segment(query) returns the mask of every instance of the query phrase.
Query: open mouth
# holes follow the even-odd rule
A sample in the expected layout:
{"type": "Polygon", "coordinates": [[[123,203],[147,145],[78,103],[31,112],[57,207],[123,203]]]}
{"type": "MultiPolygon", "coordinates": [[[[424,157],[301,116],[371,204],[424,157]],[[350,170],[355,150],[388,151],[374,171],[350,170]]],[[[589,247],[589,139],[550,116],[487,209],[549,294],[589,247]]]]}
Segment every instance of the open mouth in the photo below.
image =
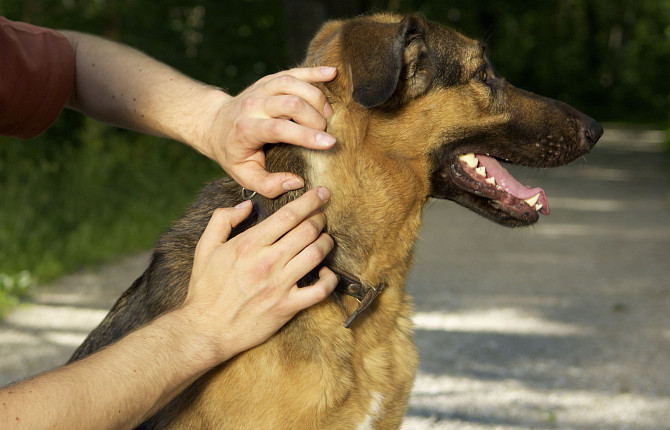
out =
{"type": "Polygon", "coordinates": [[[482,154],[468,153],[458,156],[458,162],[453,166],[455,175],[454,179],[457,186],[470,195],[469,203],[477,206],[481,210],[487,212],[500,222],[502,218],[510,217],[521,224],[530,224],[536,222],[539,218],[538,214],[549,215],[549,206],[544,190],[540,188],[532,188],[519,182],[492,156],[482,154]]]}

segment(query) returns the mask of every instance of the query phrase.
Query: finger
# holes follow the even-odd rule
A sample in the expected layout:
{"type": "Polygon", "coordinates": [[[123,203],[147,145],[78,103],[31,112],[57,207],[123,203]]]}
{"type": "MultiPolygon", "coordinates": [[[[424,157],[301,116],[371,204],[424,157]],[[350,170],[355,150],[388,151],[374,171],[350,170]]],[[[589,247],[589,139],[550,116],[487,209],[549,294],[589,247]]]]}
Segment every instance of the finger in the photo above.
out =
{"type": "Polygon", "coordinates": [[[285,258],[285,263],[287,263],[318,239],[322,232],[326,224],[326,216],[321,210],[317,210],[302,222],[283,236],[273,245],[285,258]]]}
{"type": "Polygon", "coordinates": [[[328,267],[323,267],[319,272],[319,280],[314,284],[310,286],[299,288],[296,286],[292,289],[289,295],[290,306],[289,311],[294,314],[319,302],[327,298],[333,291],[337,285],[338,281],[337,277],[328,267]]]}
{"type": "Polygon", "coordinates": [[[316,109],[304,99],[296,95],[282,95],[280,96],[267,97],[265,100],[264,112],[268,118],[290,119],[303,126],[316,130],[322,131],[326,129],[327,123],[322,113],[316,109]]]}
{"type": "Polygon", "coordinates": [[[260,148],[264,143],[287,143],[312,149],[329,149],[337,142],[335,137],[323,131],[309,128],[288,120],[275,118],[268,119],[264,118],[247,118],[239,121],[237,127],[242,135],[241,138],[246,141],[256,145],[260,148]]]}
{"type": "Polygon", "coordinates": [[[281,208],[264,221],[254,227],[255,233],[260,239],[260,243],[266,245],[270,245],[274,243],[281,237],[299,224],[311,214],[325,204],[331,196],[329,190],[323,187],[319,187],[308,191],[297,199],[287,204],[281,208]]]}
{"type": "Polygon", "coordinates": [[[318,238],[301,251],[286,264],[285,273],[287,277],[286,282],[290,285],[294,284],[317,266],[323,261],[334,246],[334,241],[327,233],[321,233],[318,238]]]}
{"type": "Polygon", "coordinates": [[[333,67],[323,66],[318,66],[316,67],[310,67],[294,68],[277,73],[276,75],[281,75],[286,74],[297,78],[303,81],[311,83],[320,82],[325,82],[334,79],[337,73],[337,69],[333,67]]]}
{"type": "Polygon", "coordinates": [[[196,253],[201,252],[209,253],[222,244],[226,242],[233,228],[240,223],[250,215],[252,208],[250,200],[242,203],[234,208],[219,208],[214,211],[196,247],[196,253]]]}
{"type": "Polygon", "coordinates": [[[288,191],[299,189],[304,187],[304,181],[298,176],[294,174],[285,172],[277,173],[268,173],[258,162],[249,161],[229,169],[229,172],[239,184],[248,190],[257,192],[267,198],[274,198],[288,191]],[[238,175],[238,170],[242,171],[243,175],[238,175]]]}
{"type": "Polygon", "coordinates": [[[265,82],[262,88],[265,94],[269,96],[284,94],[290,94],[299,96],[313,106],[313,108],[327,118],[331,116],[333,111],[323,92],[310,83],[329,81],[335,77],[336,71],[332,68],[319,68],[296,68],[273,75],[265,82]],[[326,73],[322,72],[326,69],[326,73]]]}

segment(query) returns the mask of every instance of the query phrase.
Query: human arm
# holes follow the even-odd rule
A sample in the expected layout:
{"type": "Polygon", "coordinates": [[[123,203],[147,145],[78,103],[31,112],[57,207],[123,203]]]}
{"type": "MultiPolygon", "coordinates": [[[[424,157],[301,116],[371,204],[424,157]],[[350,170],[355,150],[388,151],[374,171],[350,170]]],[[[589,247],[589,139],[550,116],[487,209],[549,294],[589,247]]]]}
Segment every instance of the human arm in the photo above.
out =
{"type": "Polygon", "coordinates": [[[334,79],[336,72],[335,68],[323,67],[293,69],[264,77],[234,98],[217,88],[200,83],[132,48],[94,36],[70,31],[62,31],[75,51],[76,67],[75,83],[68,106],[104,122],[146,133],[163,136],[185,143],[217,162],[242,186],[272,198],[288,190],[301,188],[305,184],[299,176],[287,172],[270,174],[265,169],[263,144],[283,142],[315,149],[328,149],[335,143],[335,139],[325,132],[327,119],[333,112],[321,90],[309,84],[334,79]]]}
{"type": "Polygon", "coordinates": [[[195,251],[194,265],[187,297],[182,307],[133,332],[107,348],[77,362],[0,390],[0,428],[76,428],[81,429],[130,428],[145,420],[206,371],[242,351],[262,343],[299,311],[327,297],[335,287],[336,277],[330,270],[322,268],[318,282],[311,286],[298,289],[296,282],[319,263],[332,248],[332,239],[323,232],[325,217],[320,209],[329,198],[328,190],[321,188],[309,191],[255,227],[227,241],[231,229],[251,213],[251,203],[215,211],[195,251]]]}

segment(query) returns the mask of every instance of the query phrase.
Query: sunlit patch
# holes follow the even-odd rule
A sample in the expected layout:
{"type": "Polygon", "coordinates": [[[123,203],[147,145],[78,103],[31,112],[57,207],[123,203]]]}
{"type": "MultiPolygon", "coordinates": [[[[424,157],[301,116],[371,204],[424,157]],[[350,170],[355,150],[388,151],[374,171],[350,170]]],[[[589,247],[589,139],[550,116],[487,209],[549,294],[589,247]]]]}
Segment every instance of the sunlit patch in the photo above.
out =
{"type": "Polygon", "coordinates": [[[505,309],[491,309],[462,312],[421,312],[416,314],[413,319],[416,329],[421,330],[456,332],[479,332],[517,334],[527,334],[551,336],[567,336],[585,334],[588,330],[577,325],[561,323],[545,320],[517,309],[509,308],[505,309]]]}

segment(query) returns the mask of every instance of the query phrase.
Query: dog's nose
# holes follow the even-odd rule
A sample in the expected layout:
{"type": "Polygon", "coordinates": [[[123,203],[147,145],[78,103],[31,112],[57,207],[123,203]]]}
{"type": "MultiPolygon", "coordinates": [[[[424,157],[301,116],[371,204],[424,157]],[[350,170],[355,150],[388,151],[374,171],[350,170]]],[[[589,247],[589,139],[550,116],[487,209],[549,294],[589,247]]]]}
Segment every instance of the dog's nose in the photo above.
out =
{"type": "Polygon", "coordinates": [[[594,146],[603,134],[603,127],[596,121],[590,118],[589,117],[584,129],[584,134],[586,142],[590,150],[594,146]]]}

